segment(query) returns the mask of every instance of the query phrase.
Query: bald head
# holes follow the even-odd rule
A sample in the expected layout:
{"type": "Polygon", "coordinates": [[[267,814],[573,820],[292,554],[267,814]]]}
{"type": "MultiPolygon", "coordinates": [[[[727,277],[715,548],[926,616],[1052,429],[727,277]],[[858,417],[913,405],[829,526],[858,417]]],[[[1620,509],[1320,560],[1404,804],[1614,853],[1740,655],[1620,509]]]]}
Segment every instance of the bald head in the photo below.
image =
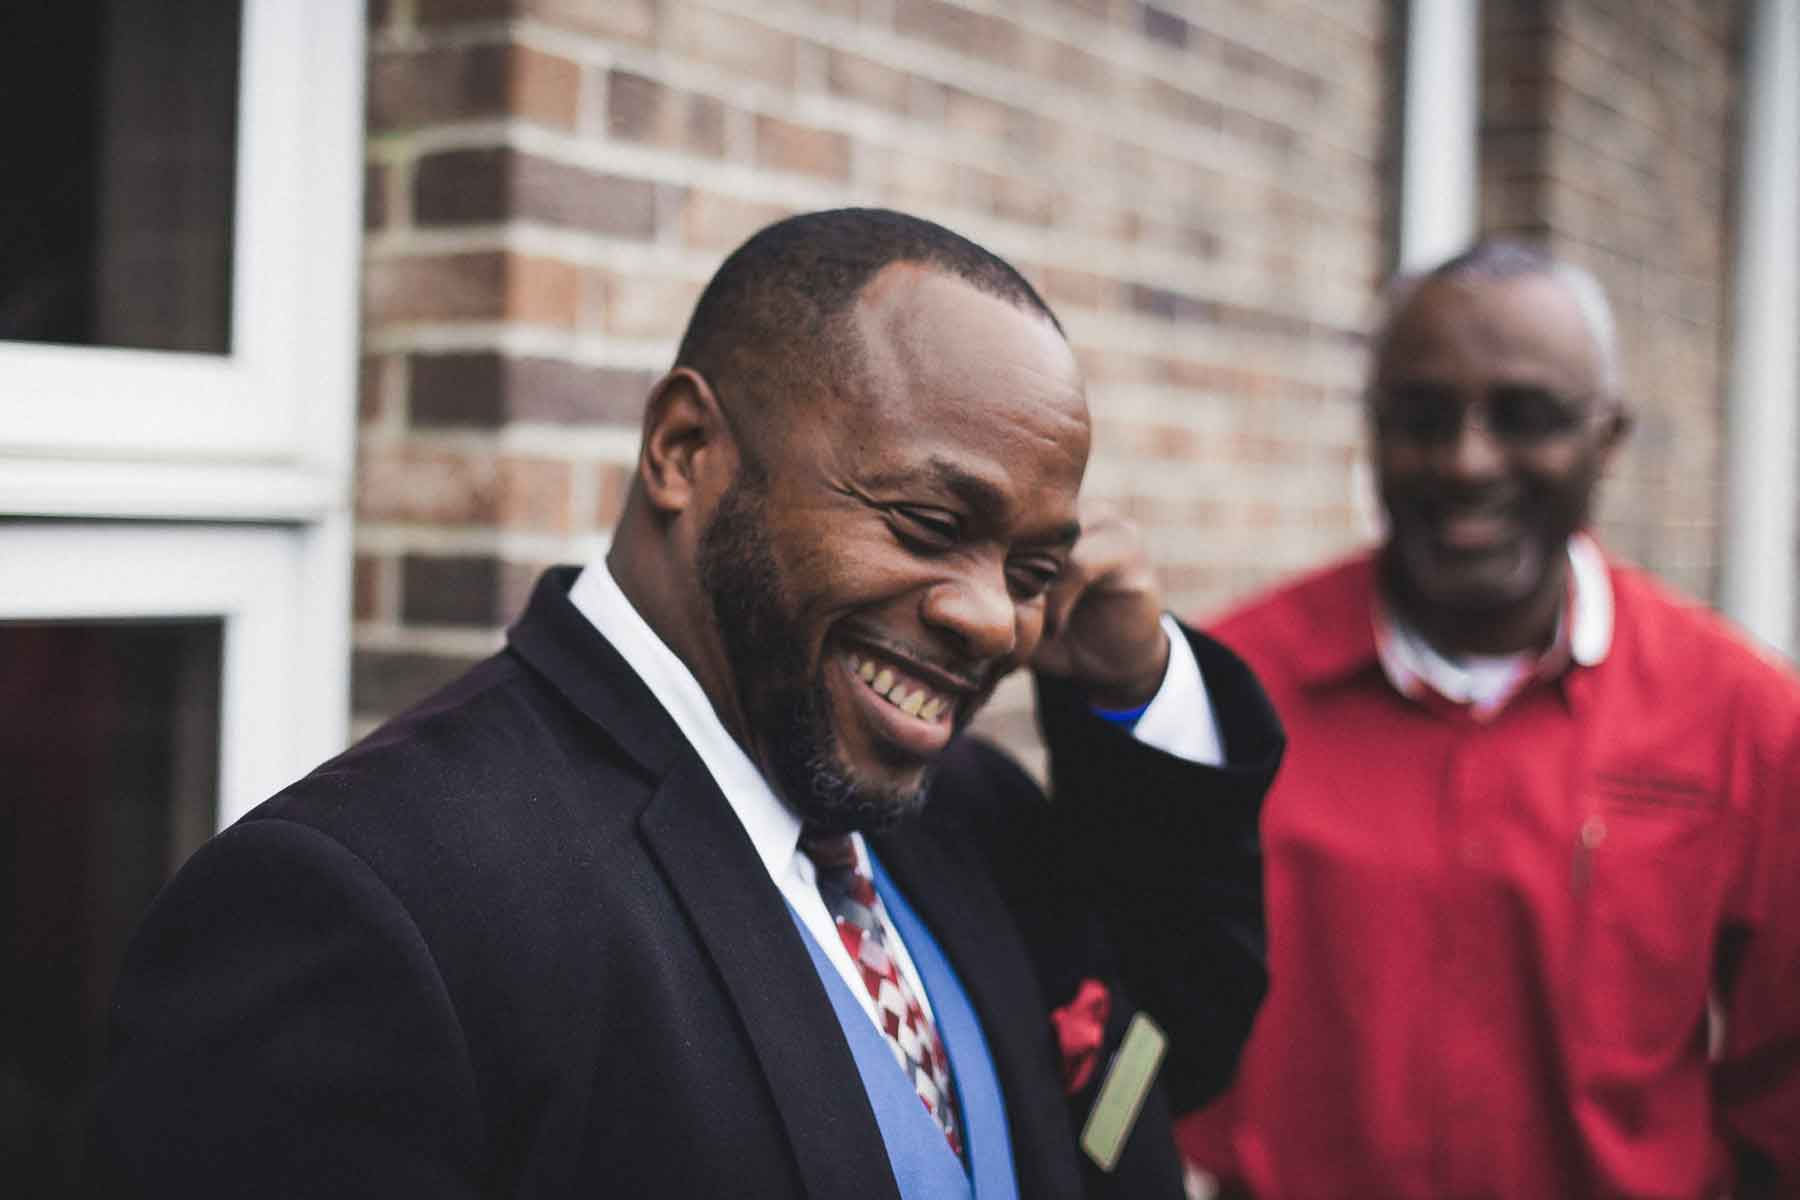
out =
{"type": "Polygon", "coordinates": [[[1373,335],[1372,369],[1377,373],[1389,357],[1392,334],[1400,315],[1409,307],[1420,290],[1433,283],[1456,279],[1501,281],[1540,276],[1564,292],[1591,346],[1597,391],[1604,400],[1621,403],[1623,382],[1615,319],[1603,287],[1587,269],[1558,259],[1539,247],[1506,238],[1486,238],[1425,272],[1398,276],[1388,286],[1373,335]]]}
{"type": "Polygon", "coordinates": [[[914,263],[956,277],[978,290],[1042,317],[1060,334],[1060,323],[1038,293],[1011,265],[975,243],[935,223],[890,210],[854,208],[804,214],[775,223],[758,232],[725,260],[699,299],[677,353],[676,366],[691,369],[714,386],[722,406],[742,430],[763,423],[776,405],[826,395],[852,395],[866,366],[851,312],[859,295],[883,269],[898,262],[914,263]]]}

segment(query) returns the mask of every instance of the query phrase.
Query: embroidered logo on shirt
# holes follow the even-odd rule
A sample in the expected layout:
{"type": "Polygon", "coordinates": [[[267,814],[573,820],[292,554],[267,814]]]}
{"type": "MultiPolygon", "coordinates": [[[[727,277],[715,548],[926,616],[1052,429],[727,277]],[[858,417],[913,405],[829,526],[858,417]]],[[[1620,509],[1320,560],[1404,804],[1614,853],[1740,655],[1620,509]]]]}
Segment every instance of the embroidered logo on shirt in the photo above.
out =
{"type": "Polygon", "coordinates": [[[1597,779],[1598,788],[1609,806],[1629,810],[1712,810],[1721,806],[1721,797],[1717,791],[1694,779],[1655,773],[1641,768],[1599,772],[1597,779]]]}

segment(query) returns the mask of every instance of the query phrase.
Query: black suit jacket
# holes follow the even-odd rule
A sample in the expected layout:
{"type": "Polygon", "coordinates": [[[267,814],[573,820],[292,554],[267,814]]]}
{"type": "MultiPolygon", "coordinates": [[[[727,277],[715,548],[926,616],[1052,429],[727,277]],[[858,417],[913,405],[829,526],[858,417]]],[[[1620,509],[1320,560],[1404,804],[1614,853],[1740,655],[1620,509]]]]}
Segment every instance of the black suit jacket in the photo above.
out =
{"type": "MultiPolygon", "coordinates": [[[[567,598],[572,569],[547,576],[503,651],[254,811],[198,852],[160,897],[129,951],[113,1005],[114,1054],[99,1095],[94,1149],[100,1189],[107,1195],[574,1196],[896,1198],[878,1129],[838,1023],[783,901],[726,801],[665,710],[567,598]]],[[[1181,1194],[1164,1108],[1152,1104],[1115,1176],[1100,1178],[1074,1143],[1086,1096],[1065,1100],[1047,1014],[1084,976],[1129,976],[1175,1035],[1178,1057],[1167,1073],[1188,1101],[1226,1081],[1262,990],[1260,883],[1254,816],[1281,747],[1273,716],[1249,674],[1223,651],[1201,642],[1229,749],[1246,770],[1208,771],[1152,752],[1085,713],[1078,698],[1049,688],[1043,707],[1069,791],[1053,809],[1008,759],[979,743],[958,744],[935,779],[927,820],[873,844],[957,968],[982,1020],[1005,1094],[1022,1197],[1181,1194]],[[1146,846],[1126,825],[1147,831],[1152,877],[1129,864],[1146,846]],[[1129,779],[1144,795],[1114,794],[1129,779]]],[[[1122,997],[1111,1026],[1115,1039],[1130,1005],[1122,997]]]]}

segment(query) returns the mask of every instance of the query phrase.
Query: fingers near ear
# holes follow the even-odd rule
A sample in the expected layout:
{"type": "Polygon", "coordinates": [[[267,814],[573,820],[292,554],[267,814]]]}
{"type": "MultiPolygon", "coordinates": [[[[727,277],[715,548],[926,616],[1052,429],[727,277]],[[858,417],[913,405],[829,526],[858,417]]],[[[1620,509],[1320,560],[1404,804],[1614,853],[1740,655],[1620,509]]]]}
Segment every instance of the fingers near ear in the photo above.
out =
{"type": "Polygon", "coordinates": [[[646,497],[656,509],[670,513],[684,511],[693,503],[703,474],[729,449],[730,432],[715,394],[704,377],[688,367],[676,367],[658,381],[647,398],[637,474],[646,497]]]}

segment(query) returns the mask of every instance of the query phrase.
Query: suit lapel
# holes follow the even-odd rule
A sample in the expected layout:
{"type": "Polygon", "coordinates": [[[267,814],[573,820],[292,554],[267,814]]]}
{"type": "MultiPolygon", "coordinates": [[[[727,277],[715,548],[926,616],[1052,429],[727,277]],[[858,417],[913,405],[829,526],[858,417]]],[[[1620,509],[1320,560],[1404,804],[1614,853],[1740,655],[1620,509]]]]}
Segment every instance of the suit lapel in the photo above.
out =
{"type": "Polygon", "coordinates": [[[544,677],[607,738],[657,780],[654,797],[639,818],[639,833],[676,894],[741,1020],[789,1138],[808,1195],[817,1200],[900,1200],[881,1135],[842,1030],[784,901],[731,808],[674,721],[624,659],[572,604],[567,594],[578,571],[555,567],[541,579],[522,618],[508,631],[510,648],[544,677]]]}
{"type": "Polygon", "coordinates": [[[1048,1011],[1020,937],[984,873],[974,864],[954,861],[925,832],[913,828],[872,839],[876,854],[950,959],[980,1019],[1006,1101],[1020,1195],[1036,1197],[1078,1196],[1079,1167],[1074,1155],[1074,1140],[1049,1044],[1048,1011]]]}
{"type": "Polygon", "coordinates": [[[674,765],[639,821],[642,835],[688,915],[742,1021],[790,1139],[808,1194],[817,1199],[900,1200],[878,1124],[836,1017],[780,893],[771,882],[748,837],[697,757],[689,752],[674,765]]]}

